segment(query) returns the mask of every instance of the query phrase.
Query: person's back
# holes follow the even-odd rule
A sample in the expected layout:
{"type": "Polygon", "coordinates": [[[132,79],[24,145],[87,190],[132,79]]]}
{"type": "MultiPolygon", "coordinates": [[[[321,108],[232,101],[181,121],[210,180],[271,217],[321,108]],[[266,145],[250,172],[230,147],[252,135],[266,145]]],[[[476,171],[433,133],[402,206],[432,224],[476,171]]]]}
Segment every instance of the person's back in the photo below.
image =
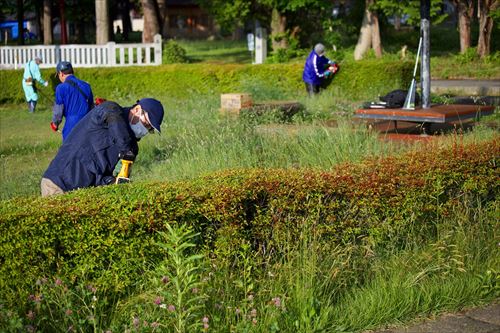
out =
{"type": "Polygon", "coordinates": [[[303,82],[316,85],[320,85],[324,76],[324,72],[330,60],[324,56],[319,56],[313,49],[307,59],[304,66],[303,77],[303,82]]]}
{"type": "Polygon", "coordinates": [[[105,102],[95,108],[76,124],[44,174],[43,178],[48,178],[64,191],[93,186],[105,185],[105,176],[111,176],[115,166],[118,162],[119,156],[122,151],[132,151],[136,156],[138,152],[137,141],[128,123],[127,115],[129,110],[121,107],[115,102],[105,102]]]}
{"type": "Polygon", "coordinates": [[[62,122],[62,117],[66,118],[63,130],[62,131],[63,141],[67,138],[69,134],[74,127],[93,107],[93,94],[90,85],[86,82],[77,78],[73,73],[73,68],[69,62],[62,62],[57,65],[57,74],[62,83],[57,86],[55,94],[55,103],[53,109],[53,123],[57,126],[62,122]]]}
{"type": "Polygon", "coordinates": [[[90,85],[86,82],[79,79],[73,75],[68,77],[65,82],[57,86],[56,91],[56,98],[55,103],[64,105],[64,109],[63,113],[65,118],[66,118],[63,130],[62,129],[63,141],[67,138],[69,134],[76,124],[91,110],[93,103],[93,94],[90,85]]]}

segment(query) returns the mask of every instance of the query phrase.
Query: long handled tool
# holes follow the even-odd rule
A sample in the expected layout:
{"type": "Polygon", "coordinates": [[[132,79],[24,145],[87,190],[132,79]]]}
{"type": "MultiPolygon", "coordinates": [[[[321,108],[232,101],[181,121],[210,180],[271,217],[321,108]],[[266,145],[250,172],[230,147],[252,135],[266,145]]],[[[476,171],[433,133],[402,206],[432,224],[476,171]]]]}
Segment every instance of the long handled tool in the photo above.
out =
{"type": "Polygon", "coordinates": [[[422,41],[422,37],[420,37],[419,42],[415,65],[414,69],[413,76],[411,83],[410,88],[406,97],[405,102],[403,106],[403,109],[408,110],[413,110],[415,109],[415,105],[416,83],[416,74],[419,61],[420,52],[421,52],[422,41]]]}

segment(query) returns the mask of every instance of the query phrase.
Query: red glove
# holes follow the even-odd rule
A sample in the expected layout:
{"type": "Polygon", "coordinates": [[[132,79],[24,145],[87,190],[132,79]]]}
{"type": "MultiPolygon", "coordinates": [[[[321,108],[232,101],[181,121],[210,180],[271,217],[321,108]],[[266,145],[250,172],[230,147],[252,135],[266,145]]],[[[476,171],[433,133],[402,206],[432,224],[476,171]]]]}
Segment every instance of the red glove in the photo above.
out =
{"type": "Polygon", "coordinates": [[[102,98],[96,98],[95,101],[95,105],[97,106],[106,101],[106,99],[102,98]]]}
{"type": "Polygon", "coordinates": [[[50,125],[51,129],[55,132],[57,132],[58,128],[58,125],[54,124],[56,123],[51,122],[50,125]]]}

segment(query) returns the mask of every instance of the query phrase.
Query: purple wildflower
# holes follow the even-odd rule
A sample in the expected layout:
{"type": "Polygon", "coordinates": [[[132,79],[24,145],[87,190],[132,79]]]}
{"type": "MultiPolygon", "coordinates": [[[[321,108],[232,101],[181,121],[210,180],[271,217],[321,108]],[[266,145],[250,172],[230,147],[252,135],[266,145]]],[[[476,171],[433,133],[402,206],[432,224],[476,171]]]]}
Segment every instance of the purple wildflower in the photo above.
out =
{"type": "Polygon", "coordinates": [[[134,317],[133,319],[133,323],[134,327],[138,328],[138,327],[140,323],[140,321],[138,317],[134,317]]]}
{"type": "Polygon", "coordinates": [[[168,306],[168,311],[170,312],[174,312],[176,310],[175,306],[171,304],[171,305],[168,306]]]}
{"type": "Polygon", "coordinates": [[[280,297],[275,297],[271,299],[273,300],[272,301],[276,307],[281,307],[281,301],[280,297]]]}
{"type": "Polygon", "coordinates": [[[163,299],[161,298],[163,297],[158,296],[154,301],[154,302],[156,305],[160,305],[161,304],[163,299]]]}
{"type": "Polygon", "coordinates": [[[159,323],[155,321],[156,322],[152,322],[151,325],[152,328],[157,328],[161,325],[159,323]]]}
{"type": "Polygon", "coordinates": [[[161,280],[162,283],[165,284],[166,284],[170,281],[168,277],[167,276],[163,276],[161,280]]]}
{"type": "Polygon", "coordinates": [[[71,309],[68,309],[65,311],[66,315],[70,316],[73,312],[71,309]]]}

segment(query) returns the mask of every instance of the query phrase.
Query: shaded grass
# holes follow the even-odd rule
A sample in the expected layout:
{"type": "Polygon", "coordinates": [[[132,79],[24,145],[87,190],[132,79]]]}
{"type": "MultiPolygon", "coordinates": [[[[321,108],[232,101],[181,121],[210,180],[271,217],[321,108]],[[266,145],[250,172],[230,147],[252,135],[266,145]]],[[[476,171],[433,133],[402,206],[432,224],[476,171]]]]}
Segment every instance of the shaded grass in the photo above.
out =
{"type": "Polygon", "coordinates": [[[191,40],[176,40],[179,44],[181,46],[186,50],[188,58],[193,62],[224,63],[240,63],[247,64],[252,63],[252,53],[248,50],[246,41],[239,41],[219,40],[207,41],[199,40],[195,41],[191,40]]]}

